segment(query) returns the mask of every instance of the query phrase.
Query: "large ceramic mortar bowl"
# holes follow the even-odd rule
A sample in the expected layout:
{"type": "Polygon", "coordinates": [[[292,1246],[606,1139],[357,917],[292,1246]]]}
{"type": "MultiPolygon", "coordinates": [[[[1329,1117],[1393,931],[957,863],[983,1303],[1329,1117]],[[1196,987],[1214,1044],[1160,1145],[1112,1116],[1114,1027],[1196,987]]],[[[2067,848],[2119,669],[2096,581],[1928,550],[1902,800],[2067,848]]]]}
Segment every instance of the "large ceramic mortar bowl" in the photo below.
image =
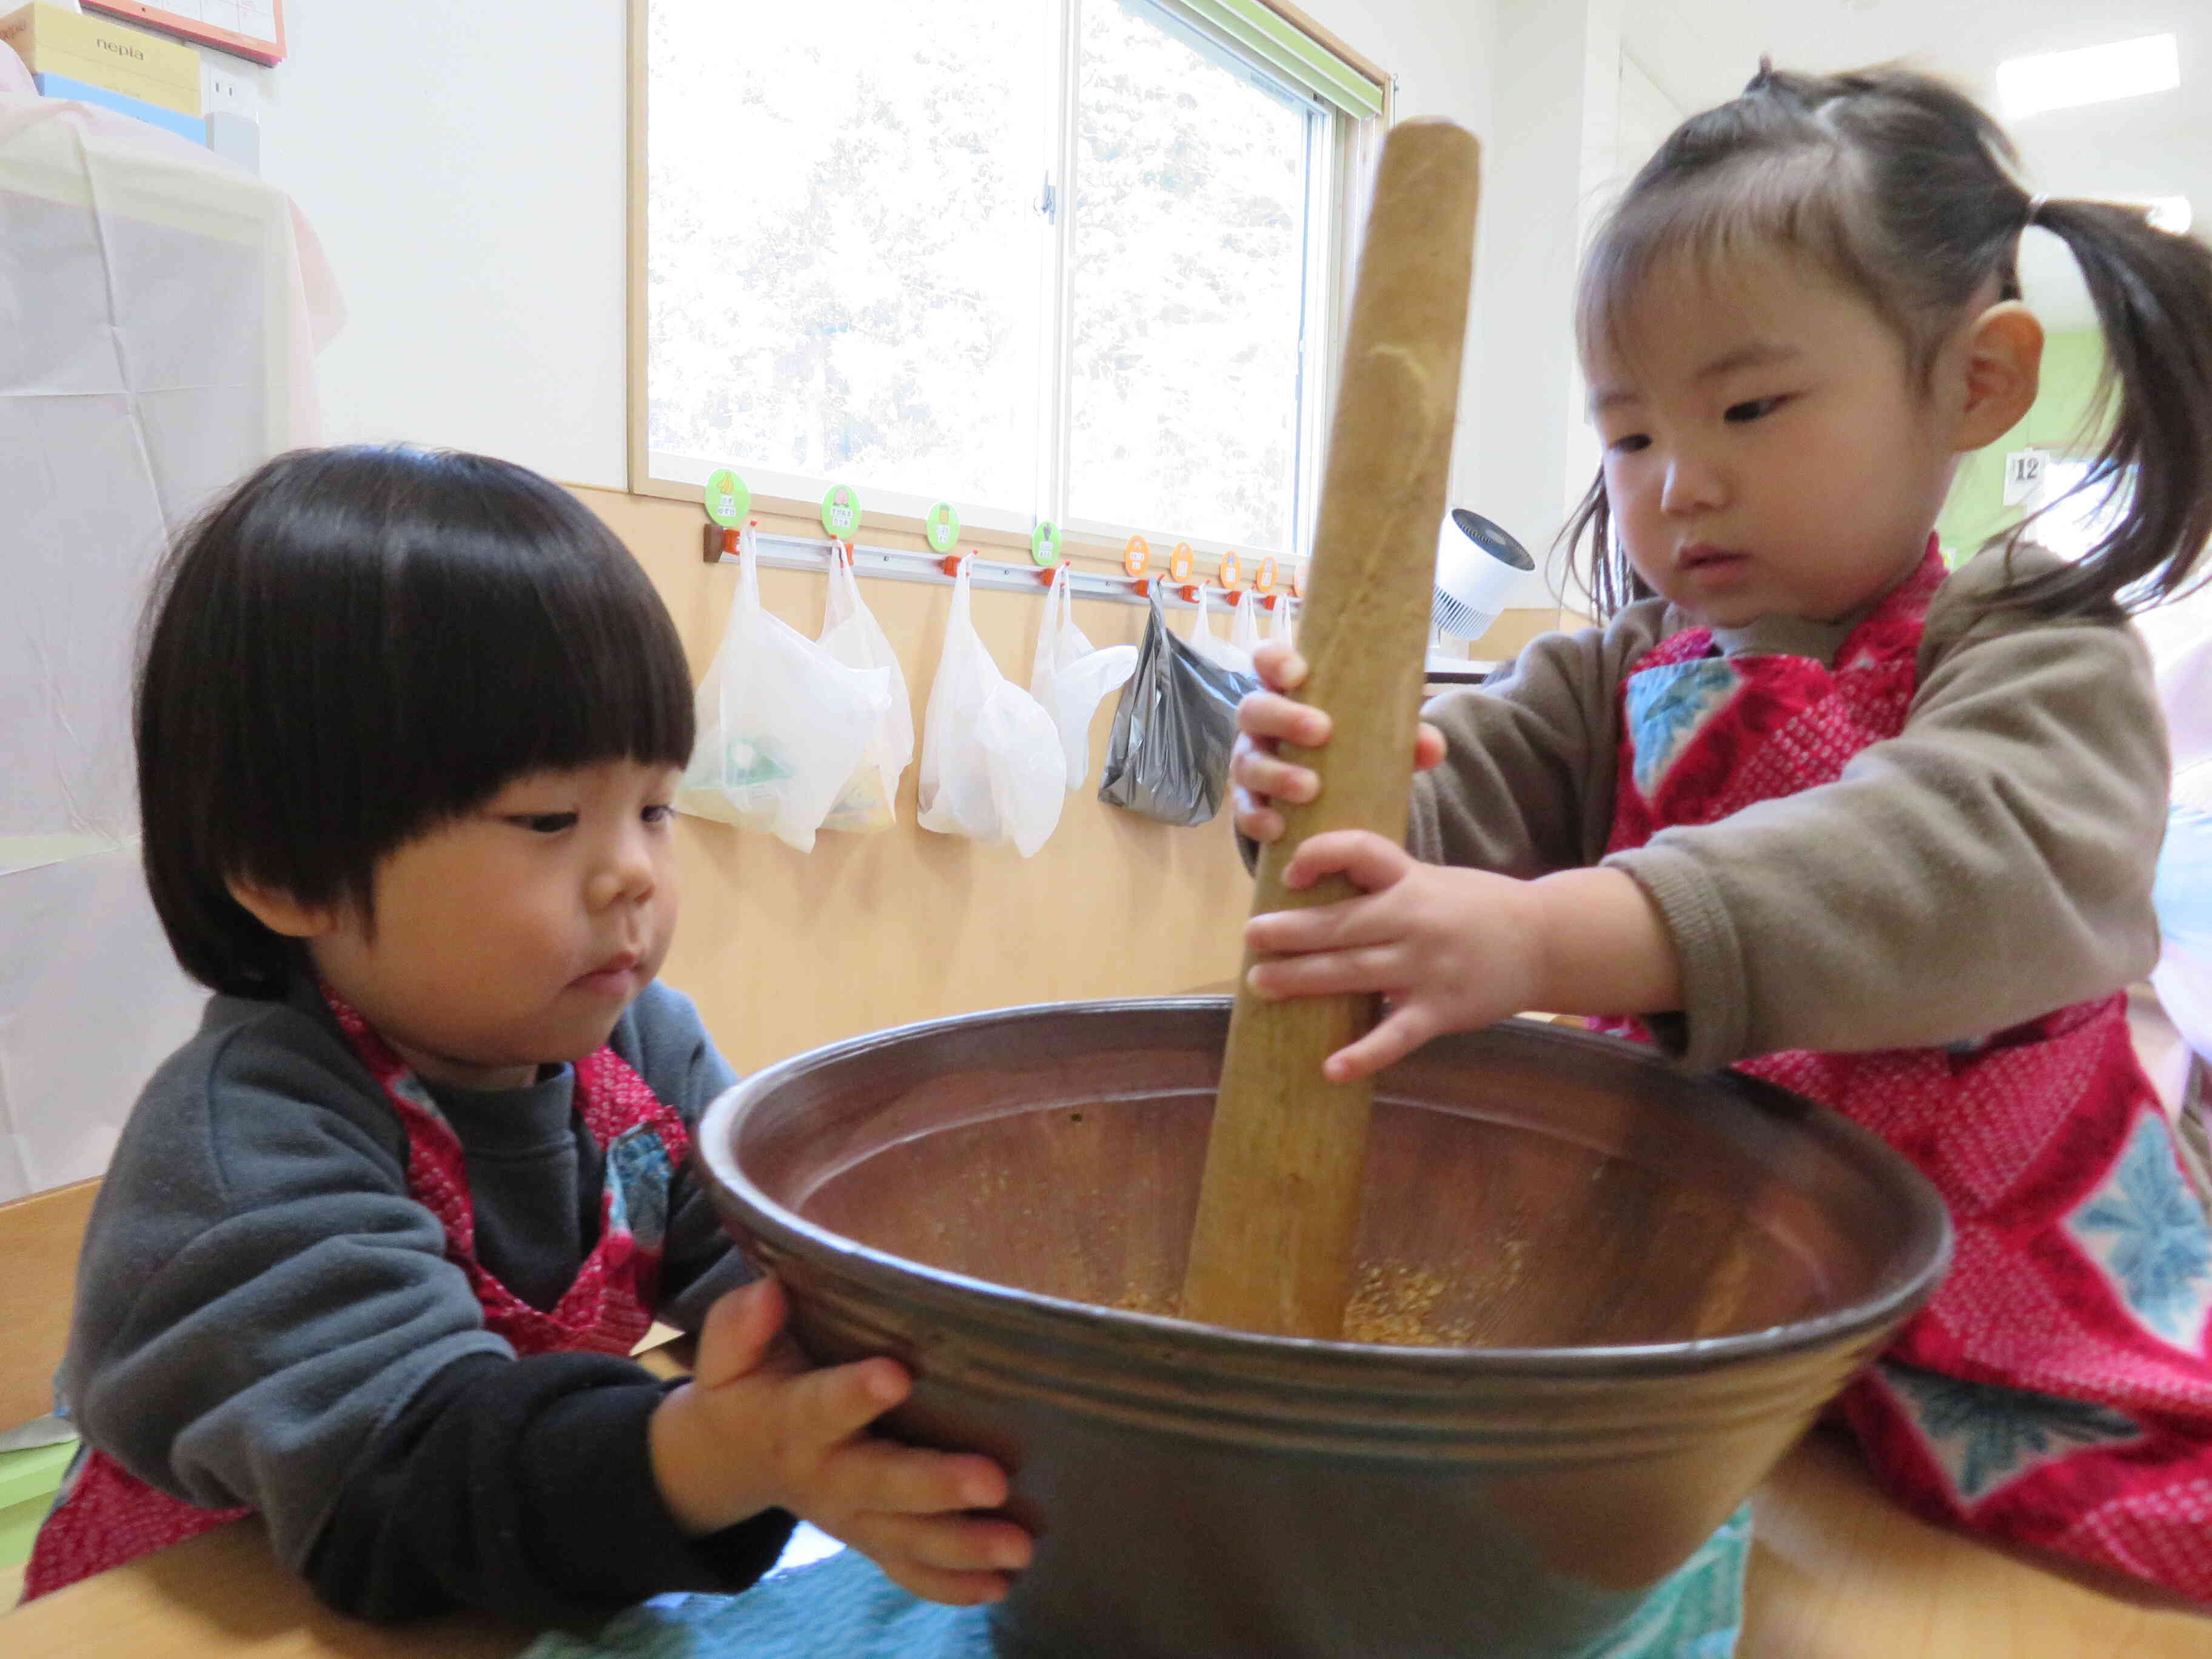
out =
{"type": "Polygon", "coordinates": [[[1013,1474],[1012,1513],[1038,1533],[1036,1559],[993,1619],[1001,1653],[1060,1659],[1553,1659],[1623,1621],[1729,1516],[1838,1389],[1930,1291],[1948,1255],[1948,1224],[1935,1192],[1893,1151],[1833,1113],[1753,1080],[1683,1077],[1636,1045],[1525,1021],[1435,1042],[1379,1079],[1362,1227],[1363,1298],[1400,1331],[1425,1330],[1462,1346],[1412,1347],[1263,1337],[1161,1316],[1179,1287],[1231,1005],[1224,999],[1064,1004],[939,1020],[831,1045],[762,1071],[714,1103],[699,1141],[725,1219],[755,1261],[784,1279],[799,1343],[821,1362],[890,1353],[919,1379],[890,1429],[917,1443],[991,1453],[1013,1474]]]}

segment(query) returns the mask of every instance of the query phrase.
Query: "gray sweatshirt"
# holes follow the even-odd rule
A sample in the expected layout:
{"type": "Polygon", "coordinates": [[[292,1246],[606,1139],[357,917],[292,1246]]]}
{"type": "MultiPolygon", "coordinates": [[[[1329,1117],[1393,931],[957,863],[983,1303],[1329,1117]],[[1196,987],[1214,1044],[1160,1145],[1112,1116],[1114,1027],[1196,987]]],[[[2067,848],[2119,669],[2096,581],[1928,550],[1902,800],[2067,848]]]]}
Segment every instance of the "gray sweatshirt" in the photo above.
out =
{"type": "MultiPolygon", "coordinates": [[[[1714,823],[1663,829],[1644,848],[1605,856],[1613,817],[1621,678],[1652,646],[1692,624],[1662,599],[1633,604],[1606,627],[1539,638],[1492,684],[1436,700],[1425,714],[1446,735],[1449,757],[1414,788],[1410,846],[1421,860],[1528,876],[1601,863],[1631,874],[1658,908],[1680,956],[1684,997],[1680,1017],[1653,1022],[1662,1042],[1696,1069],[1784,1050],[1861,1051],[1975,1039],[2141,978],[2158,953],[2149,890],[2166,817],[2168,751],[2146,650],[2120,618],[2039,622],[1986,603],[2007,577],[2002,553],[1986,553],[1954,573],[1933,598],[1918,657],[1918,685],[1902,732],[1855,756],[1836,781],[1747,808],[1714,823]]],[[[1855,622],[1826,625],[1776,617],[1715,637],[1724,653],[1792,653],[1830,663],[1855,622]]],[[[2048,567],[2049,555],[2022,549],[2021,573],[2048,567]]]]}
{"type": "MultiPolygon", "coordinates": [[[[342,1611],[399,1617],[465,1603],[542,1621],[595,1617],[663,1589],[738,1588],[771,1565],[792,1523],[774,1513],[705,1541],[686,1540],[660,1504],[646,1456],[645,1424],[665,1387],[630,1361],[580,1352],[520,1358],[490,1331],[434,1216],[407,1195],[407,1137],[394,1111],[312,988],[301,984],[285,1002],[216,997],[198,1034],[160,1068],[133,1110],[96,1202],[83,1252],[62,1392],[87,1438],[151,1485],[204,1507],[251,1506],[264,1517],[281,1559],[342,1611]]],[[[566,1066],[525,1088],[492,1092],[432,1089],[464,1146],[483,1264],[526,1300],[550,1308],[597,1243],[603,1159],[572,1105],[574,1068],[566,1066]]],[[[621,1017],[611,1045],[689,1125],[732,1079],[684,996],[655,983],[621,1017]]],[[[675,1173],[661,1282],[661,1318],[693,1327],[710,1300],[745,1276],[691,1167],[675,1173]]]]}

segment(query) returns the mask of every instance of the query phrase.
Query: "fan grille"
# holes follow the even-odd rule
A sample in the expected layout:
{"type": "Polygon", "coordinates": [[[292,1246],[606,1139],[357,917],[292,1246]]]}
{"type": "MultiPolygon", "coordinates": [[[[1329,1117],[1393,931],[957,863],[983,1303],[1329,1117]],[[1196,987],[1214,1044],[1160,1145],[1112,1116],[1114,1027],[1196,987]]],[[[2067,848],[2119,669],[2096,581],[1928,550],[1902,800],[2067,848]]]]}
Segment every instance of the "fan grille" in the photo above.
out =
{"type": "Polygon", "coordinates": [[[1499,613],[1494,610],[1483,611],[1469,605],[1439,587],[1433,592],[1432,625],[1437,631],[1456,638],[1472,640],[1479,637],[1492,625],[1499,613]]]}

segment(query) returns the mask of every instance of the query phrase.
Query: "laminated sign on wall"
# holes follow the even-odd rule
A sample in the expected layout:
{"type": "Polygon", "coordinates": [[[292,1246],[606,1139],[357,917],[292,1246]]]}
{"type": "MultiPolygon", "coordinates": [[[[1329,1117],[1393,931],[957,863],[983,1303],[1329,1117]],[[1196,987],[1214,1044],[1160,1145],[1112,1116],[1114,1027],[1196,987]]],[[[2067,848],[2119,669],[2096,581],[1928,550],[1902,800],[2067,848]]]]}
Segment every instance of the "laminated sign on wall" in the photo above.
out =
{"type": "Polygon", "coordinates": [[[2048,471],[2050,458],[2046,452],[2032,447],[2008,453],[2005,455],[2002,491],[2002,504],[2008,507],[2033,502],[2040,489],[2048,471]]]}

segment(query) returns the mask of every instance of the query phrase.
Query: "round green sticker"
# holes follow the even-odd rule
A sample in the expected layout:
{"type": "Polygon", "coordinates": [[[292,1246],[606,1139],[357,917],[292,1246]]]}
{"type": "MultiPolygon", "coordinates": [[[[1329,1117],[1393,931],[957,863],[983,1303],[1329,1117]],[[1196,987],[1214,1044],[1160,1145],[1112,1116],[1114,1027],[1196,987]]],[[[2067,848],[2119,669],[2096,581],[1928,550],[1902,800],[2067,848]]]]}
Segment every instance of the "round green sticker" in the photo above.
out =
{"type": "Polygon", "coordinates": [[[1061,534],[1059,527],[1054,521],[1045,520],[1038,523],[1033,531],[1030,545],[1033,562],[1041,567],[1051,567],[1058,562],[1061,555],[1061,534]]]}
{"type": "Polygon", "coordinates": [[[930,508],[925,518],[925,534],[930,549],[941,555],[952,551],[959,536],[961,522],[957,513],[949,502],[940,502],[930,508]]]}
{"type": "Polygon", "coordinates": [[[750,498],[748,486],[732,469],[723,468],[714,471],[706,483],[704,504],[707,514],[714,522],[725,527],[741,526],[749,513],[750,498]]]}
{"type": "Polygon", "coordinates": [[[831,488],[823,499],[820,518],[825,531],[832,538],[842,539],[852,537],[857,531],[860,512],[856,495],[851,487],[841,484],[831,488]]]}

